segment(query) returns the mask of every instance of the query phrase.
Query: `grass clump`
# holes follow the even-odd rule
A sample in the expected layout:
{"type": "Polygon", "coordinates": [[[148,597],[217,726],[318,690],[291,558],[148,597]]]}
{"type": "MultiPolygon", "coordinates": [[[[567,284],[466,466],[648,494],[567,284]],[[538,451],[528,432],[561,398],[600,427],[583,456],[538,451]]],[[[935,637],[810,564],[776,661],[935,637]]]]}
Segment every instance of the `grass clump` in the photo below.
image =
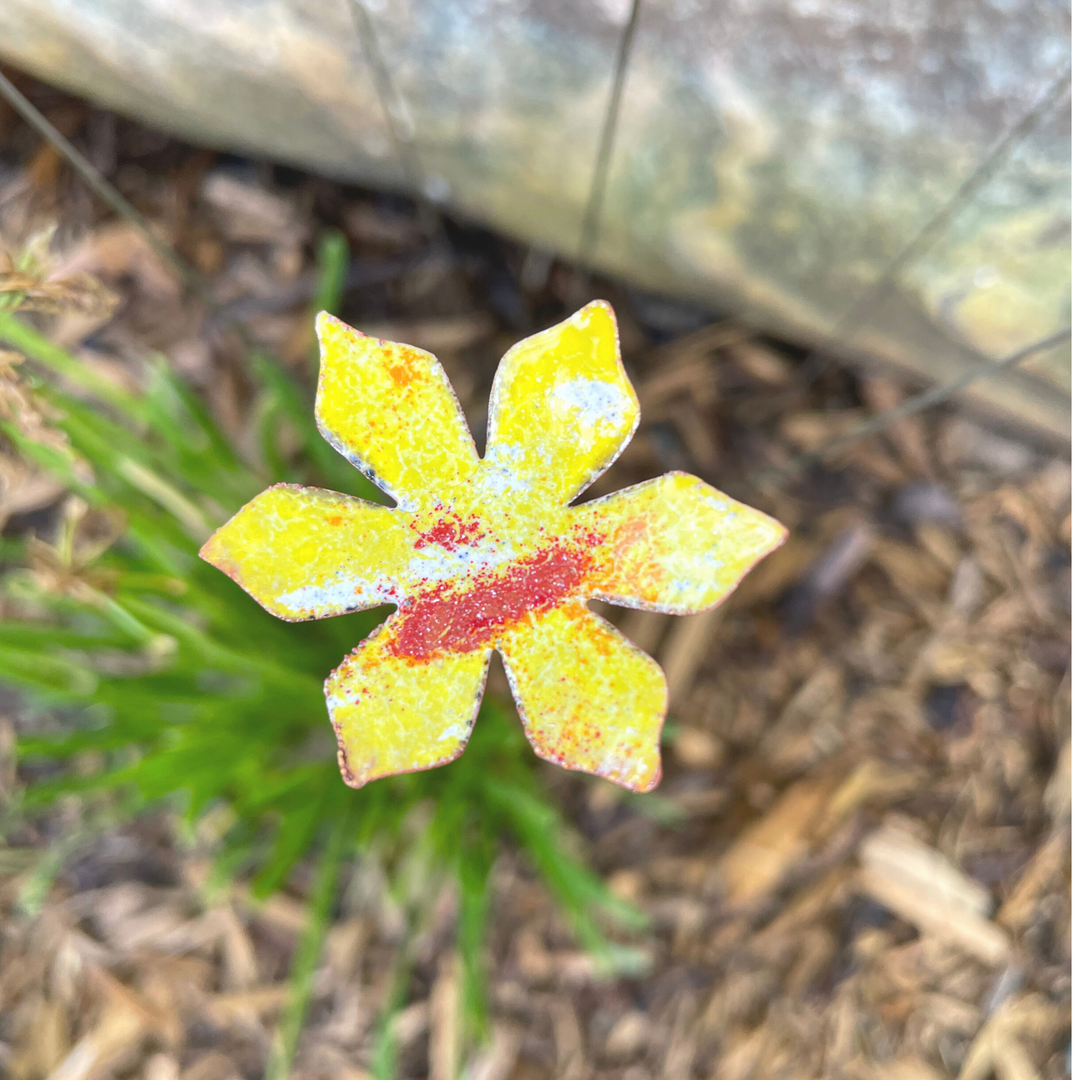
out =
{"type": "MultiPolygon", "coordinates": [[[[519,725],[507,707],[486,700],[463,758],[438,770],[382,780],[354,792],[339,777],[322,691],[322,679],[386,613],[378,610],[298,625],[279,622],[195,553],[212,529],[273,480],[314,483],[371,498],[375,489],[318,437],[308,395],[266,355],[251,355],[250,373],[258,388],[262,467],[245,463],[200,401],[161,357],[147,359],[143,393],[133,395],[103,378],[35,330],[19,309],[22,296],[0,292],[0,340],[28,361],[6,369],[0,431],[18,454],[54,476],[67,492],[55,536],[4,542],[4,616],[0,621],[0,679],[20,688],[52,728],[20,739],[19,756],[35,777],[6,811],[9,823],[74,793],[105,809],[103,825],[163,804],[176,809],[191,828],[211,813],[227,823],[217,854],[218,877],[248,876],[257,896],[279,888],[300,858],[315,857],[309,928],[295,951],[292,998],[283,1015],[267,1075],[285,1076],[298,1039],[325,928],[332,917],[342,865],[374,845],[382,852],[402,849],[425,880],[419,895],[433,898],[448,881],[458,894],[458,944],[464,975],[465,1024],[475,1038],[484,1030],[483,950],[492,864],[507,837],[530,859],[580,941],[613,968],[628,959],[605,935],[605,922],[638,925],[639,915],[612,897],[566,843],[567,825],[544,791],[519,725]],[[291,425],[300,449],[286,458],[280,450],[282,426],[291,425]],[[423,805],[421,831],[406,826],[423,805]]],[[[406,941],[386,1014],[403,1002],[410,962],[406,941]]],[[[39,902],[60,858],[44,859],[26,901],[39,902]]],[[[386,1022],[375,1062],[383,1076],[393,1071],[391,1026],[386,1022]]],[[[323,303],[332,300],[336,247],[325,243],[323,303]]]]}

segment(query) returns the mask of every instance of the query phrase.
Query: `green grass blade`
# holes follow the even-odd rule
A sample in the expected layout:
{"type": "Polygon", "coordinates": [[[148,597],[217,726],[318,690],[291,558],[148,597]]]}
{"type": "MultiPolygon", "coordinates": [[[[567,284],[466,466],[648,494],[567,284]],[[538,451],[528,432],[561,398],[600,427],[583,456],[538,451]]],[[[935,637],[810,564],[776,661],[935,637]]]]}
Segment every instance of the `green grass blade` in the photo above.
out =
{"type": "Polygon", "coordinates": [[[146,417],[145,405],[141,400],[115,384],[8,312],[0,311],[0,340],[74,385],[79,386],[132,420],[141,421],[146,417]]]}
{"type": "Polygon", "coordinates": [[[490,909],[490,880],[496,849],[493,838],[485,835],[481,837],[463,853],[459,866],[459,891],[458,946],[464,970],[463,991],[463,1015],[467,1037],[478,1041],[485,1036],[487,1028],[487,983],[484,948],[490,909]]]}
{"type": "Polygon", "coordinates": [[[399,1049],[393,1023],[405,1004],[413,969],[411,951],[412,939],[408,935],[395,952],[391,973],[388,979],[388,993],[382,1009],[376,1031],[371,1066],[373,1080],[396,1080],[399,1049]]]}
{"type": "Polygon", "coordinates": [[[327,932],[342,866],[351,842],[355,841],[355,821],[349,804],[336,799],[340,808],[321,860],[308,906],[308,923],[297,946],[291,970],[289,996],[273,1040],[265,1076],[266,1080],[287,1080],[311,997],[314,974],[327,932]]]}
{"type": "Polygon", "coordinates": [[[312,302],[311,318],[323,311],[338,315],[340,311],[348,270],[350,253],[347,239],[339,229],[327,229],[320,235],[317,251],[317,283],[312,302]]]}
{"type": "Polygon", "coordinates": [[[4,645],[0,645],[0,679],[38,693],[48,699],[75,700],[87,698],[94,693],[98,683],[97,677],[91,669],[75,661],[55,656],[45,652],[4,645]]]}

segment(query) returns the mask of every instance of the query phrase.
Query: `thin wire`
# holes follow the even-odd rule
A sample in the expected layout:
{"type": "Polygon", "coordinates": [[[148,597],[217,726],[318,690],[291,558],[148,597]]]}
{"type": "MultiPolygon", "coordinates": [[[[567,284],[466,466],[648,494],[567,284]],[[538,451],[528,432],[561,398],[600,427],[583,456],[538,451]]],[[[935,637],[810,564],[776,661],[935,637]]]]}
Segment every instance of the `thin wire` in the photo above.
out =
{"type": "Polygon", "coordinates": [[[584,261],[589,255],[599,239],[602,208],[608,182],[610,168],[632,45],[638,27],[642,0],[632,0],[631,10],[621,33],[612,85],[583,217],[578,254],[579,260],[584,261]]]}
{"type": "Polygon", "coordinates": [[[149,222],[93,165],[17,88],[4,74],[0,71],[0,93],[24,119],[58,150],[94,192],[121,217],[128,221],[150,245],[157,254],[178,274],[184,284],[201,299],[209,302],[207,287],[200,274],[170,246],[159,238],[152,229],[149,222]]]}
{"type": "Polygon", "coordinates": [[[799,455],[786,464],[754,479],[785,479],[857,442],[882,432],[898,421],[921,412],[954,396],[979,379],[994,376],[1014,367],[1031,356],[1049,349],[1071,338],[1071,327],[1067,327],[997,360],[974,366],[948,382],[941,384],[908,398],[894,407],[875,414],[852,430],[835,437],[816,450],[799,455]]]}
{"type": "Polygon", "coordinates": [[[400,118],[409,115],[404,98],[398,91],[383,57],[375,27],[362,0],[347,0],[354,27],[366,60],[371,71],[377,97],[384,116],[384,121],[407,181],[419,203],[424,225],[430,233],[446,240],[440,214],[427,193],[425,173],[415,142],[415,132],[404,131],[400,118]]]}
{"type": "MultiPolygon", "coordinates": [[[[939,239],[953,219],[968,205],[1008,158],[1017,145],[1034,131],[1071,88],[1071,64],[1063,72],[1025,115],[1008,130],[986,157],[885,268],[877,279],[838,320],[829,336],[832,342],[842,341],[864,324],[868,315],[886,295],[902,269],[925,254],[939,239]]],[[[814,349],[800,367],[799,383],[804,386],[814,381],[833,357],[824,344],[814,349]]]]}

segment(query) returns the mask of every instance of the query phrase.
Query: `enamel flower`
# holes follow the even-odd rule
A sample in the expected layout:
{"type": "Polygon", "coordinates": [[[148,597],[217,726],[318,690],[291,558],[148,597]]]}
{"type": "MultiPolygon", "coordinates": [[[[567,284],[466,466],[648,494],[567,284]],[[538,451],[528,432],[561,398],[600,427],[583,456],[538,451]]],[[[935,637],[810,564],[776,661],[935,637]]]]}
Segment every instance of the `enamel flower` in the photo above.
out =
{"type": "Polygon", "coordinates": [[[639,422],[640,408],[620,359],[615,317],[607,303],[593,302],[564,322],[514,345],[500,363],[491,396],[485,457],[479,458],[459,404],[437,359],[422,350],[365,336],[324,312],[317,321],[322,358],[315,415],[324,438],[396,501],[392,508],[326,490],[279,483],[255,498],[213,535],[200,552],[270,612],[285,620],[316,619],[389,603],[398,608],[328,676],[325,692],[345,782],[355,788],[379,777],[440,766],[460,756],[472,731],[493,650],[500,652],[529,741],[539,757],[641,791],[651,790],[660,778],[659,736],[666,708],[666,683],[658,664],[587,607],[588,599],[683,615],[717,605],[757,561],[783,541],[786,531],[774,520],[684,473],[672,473],[581,505],[570,504],[624,449],[639,422]]]}

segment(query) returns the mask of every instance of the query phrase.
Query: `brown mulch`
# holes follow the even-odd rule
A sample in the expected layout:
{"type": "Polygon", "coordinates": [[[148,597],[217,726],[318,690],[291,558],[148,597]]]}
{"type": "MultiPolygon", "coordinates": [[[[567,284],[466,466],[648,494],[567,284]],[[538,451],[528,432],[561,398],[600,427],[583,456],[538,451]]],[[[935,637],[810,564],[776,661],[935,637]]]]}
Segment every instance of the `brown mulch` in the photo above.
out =
{"type": "MultiPolygon", "coordinates": [[[[782,483],[776,470],[909,391],[886,376],[830,367],[809,386],[799,375],[803,353],[738,324],[596,278],[457,221],[432,234],[410,202],[189,147],[24,80],[41,107],[207,277],[217,303],[299,370],[310,364],[313,243],[325,224],[344,230],[354,255],[343,317],[367,332],[428,348],[441,358],[478,434],[497,359],[509,344],[597,294],[616,305],[626,361],[643,405],[643,425],[625,455],[589,494],[603,493],[679,467],[782,519],[792,536],[718,611],[686,619],[609,609],[624,632],[662,661],[673,699],[663,782],[651,801],[544,767],[609,886],[651,915],[645,974],[605,981],[560,923],[544,891],[510,852],[497,871],[490,967],[494,1039],[467,1064],[470,1080],[754,1080],[821,1077],[903,1080],[1065,1077],[1070,989],[1069,463],[949,407],[909,419],[782,483]]],[[[206,889],[206,863],[167,818],[153,818],[117,829],[70,853],[39,915],[19,913],[26,868],[0,848],[0,1073],[16,1080],[120,1078],[214,1080],[261,1076],[285,995],[290,956],[304,921],[304,873],[269,903],[206,889]]],[[[52,262],[52,280],[74,282],[54,335],[107,375],[131,383],[135,358],[159,350],[199,389],[242,448],[252,440],[251,389],[228,318],[192,301],[130,227],[107,216],[54,152],[0,105],[0,240],[12,253],[35,241],[52,262]],[[77,304],[89,274],[114,296],[77,304]]],[[[307,1080],[366,1077],[402,919],[371,860],[352,875],[322,959],[294,1074],[307,1080]]],[[[450,1080],[459,974],[443,935],[432,929],[396,1028],[403,1076],[450,1080]]],[[[0,519],[25,524],[57,498],[47,481],[0,456],[0,519]]],[[[12,786],[11,723],[0,715],[0,795],[12,786]]]]}

